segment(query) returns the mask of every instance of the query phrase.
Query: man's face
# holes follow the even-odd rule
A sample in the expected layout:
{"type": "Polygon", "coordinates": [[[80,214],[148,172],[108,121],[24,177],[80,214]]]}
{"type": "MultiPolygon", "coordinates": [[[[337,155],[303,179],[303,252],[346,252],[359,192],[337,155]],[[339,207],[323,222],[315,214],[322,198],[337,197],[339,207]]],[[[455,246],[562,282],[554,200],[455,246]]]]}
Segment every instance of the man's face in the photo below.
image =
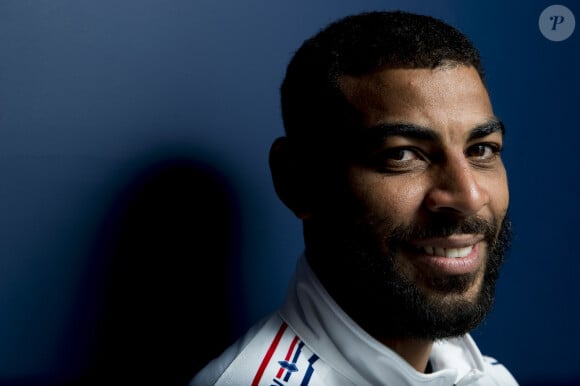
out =
{"type": "Polygon", "coordinates": [[[355,315],[361,309],[362,324],[381,333],[381,324],[391,330],[398,330],[382,318],[398,318],[399,332],[435,338],[464,333],[479,323],[491,306],[498,267],[503,259],[502,244],[495,248],[508,207],[508,190],[506,172],[499,154],[503,139],[502,126],[494,116],[488,94],[474,67],[457,66],[432,69],[387,69],[368,75],[355,77],[343,76],[340,81],[341,90],[349,103],[360,113],[358,127],[353,134],[354,153],[347,166],[343,201],[345,205],[343,229],[348,228],[343,246],[354,261],[347,261],[344,267],[352,273],[351,293],[357,293],[357,288],[365,288],[349,307],[355,315]],[[370,314],[364,311],[365,307],[374,309],[370,314]],[[431,330],[429,324],[437,325],[431,330]]]}

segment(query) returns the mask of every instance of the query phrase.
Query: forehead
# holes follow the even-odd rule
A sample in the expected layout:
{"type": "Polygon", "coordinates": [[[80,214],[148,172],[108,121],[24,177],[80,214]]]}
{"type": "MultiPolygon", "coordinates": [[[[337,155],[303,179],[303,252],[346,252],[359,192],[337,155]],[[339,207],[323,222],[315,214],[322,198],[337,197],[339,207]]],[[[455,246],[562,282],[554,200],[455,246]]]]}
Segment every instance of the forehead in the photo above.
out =
{"type": "Polygon", "coordinates": [[[433,69],[411,69],[389,68],[361,76],[342,76],[339,81],[340,89],[350,105],[358,111],[361,121],[357,124],[367,127],[388,123],[409,123],[430,128],[443,134],[459,134],[494,118],[493,112],[488,93],[475,68],[468,66],[459,65],[451,67],[447,66],[433,69]]]}

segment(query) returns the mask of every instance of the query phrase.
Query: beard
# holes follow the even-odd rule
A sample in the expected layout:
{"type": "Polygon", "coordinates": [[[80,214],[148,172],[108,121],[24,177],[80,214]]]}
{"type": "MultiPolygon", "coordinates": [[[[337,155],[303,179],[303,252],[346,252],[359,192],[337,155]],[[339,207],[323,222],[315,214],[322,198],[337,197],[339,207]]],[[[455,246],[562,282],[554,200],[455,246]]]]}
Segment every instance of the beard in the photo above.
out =
{"type": "Polygon", "coordinates": [[[341,233],[340,248],[325,262],[308,260],[332,297],[356,323],[377,339],[410,338],[435,340],[463,335],[479,325],[492,308],[499,271],[511,242],[511,222],[506,214],[498,228],[497,221],[490,221],[477,217],[459,220],[444,217],[431,219],[428,224],[393,227],[384,220],[371,220],[357,224],[347,233],[341,233]],[[446,237],[454,234],[482,234],[487,245],[487,254],[482,271],[459,275],[441,275],[418,272],[414,279],[406,277],[397,256],[409,246],[410,241],[436,237],[446,237]],[[469,299],[464,294],[475,285],[480,287],[476,294],[469,299]],[[386,240],[379,234],[389,234],[386,240]]]}

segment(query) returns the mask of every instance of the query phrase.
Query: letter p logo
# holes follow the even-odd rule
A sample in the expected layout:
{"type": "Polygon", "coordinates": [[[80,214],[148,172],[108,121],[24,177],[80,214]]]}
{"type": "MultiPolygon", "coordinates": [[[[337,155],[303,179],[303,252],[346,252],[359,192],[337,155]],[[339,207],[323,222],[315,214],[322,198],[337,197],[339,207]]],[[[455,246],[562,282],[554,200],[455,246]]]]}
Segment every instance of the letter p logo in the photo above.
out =
{"type": "Polygon", "coordinates": [[[558,25],[563,23],[565,19],[564,16],[559,15],[557,16],[550,16],[550,20],[553,21],[552,30],[555,31],[558,25]]]}
{"type": "Polygon", "coordinates": [[[563,41],[570,37],[574,31],[575,27],[575,19],[573,13],[567,7],[560,5],[552,5],[544,9],[539,18],[538,23],[540,31],[546,39],[553,41],[563,41]]]}

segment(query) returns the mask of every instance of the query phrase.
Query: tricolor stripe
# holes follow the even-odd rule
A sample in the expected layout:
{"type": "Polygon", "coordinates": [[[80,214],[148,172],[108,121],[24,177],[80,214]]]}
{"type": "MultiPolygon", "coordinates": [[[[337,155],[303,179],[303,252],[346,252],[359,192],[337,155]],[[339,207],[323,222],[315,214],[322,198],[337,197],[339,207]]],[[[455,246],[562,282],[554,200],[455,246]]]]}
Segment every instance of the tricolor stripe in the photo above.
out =
{"type": "MultiPolygon", "coordinates": [[[[285,358],[286,361],[290,360],[292,352],[293,352],[294,348],[299,340],[297,336],[295,336],[290,346],[285,358]]],[[[284,370],[283,366],[282,368],[281,366],[276,376],[276,378],[280,379],[282,377],[284,370]]]]}
{"type": "Polygon", "coordinates": [[[286,328],[287,328],[287,323],[283,322],[279,329],[263,359],[253,380],[251,386],[258,386],[261,379],[264,373],[264,372],[268,365],[282,337],[286,328]]]}
{"type": "Polygon", "coordinates": [[[309,362],[309,366],[304,377],[302,381],[301,386],[308,386],[314,371],[313,364],[320,358],[315,354],[314,353],[308,361],[309,362]]]}

